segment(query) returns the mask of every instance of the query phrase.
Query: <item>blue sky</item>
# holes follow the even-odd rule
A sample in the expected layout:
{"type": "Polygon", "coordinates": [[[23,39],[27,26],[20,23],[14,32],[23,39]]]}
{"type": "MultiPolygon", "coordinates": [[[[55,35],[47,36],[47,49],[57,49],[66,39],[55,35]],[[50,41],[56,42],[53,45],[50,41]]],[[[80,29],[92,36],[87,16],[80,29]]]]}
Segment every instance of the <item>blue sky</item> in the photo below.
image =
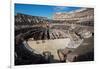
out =
{"type": "Polygon", "coordinates": [[[51,19],[52,19],[53,14],[57,12],[68,12],[76,10],[81,9],[80,7],[76,7],[62,6],[54,6],[42,5],[28,4],[15,4],[15,14],[20,13],[31,15],[36,16],[40,16],[47,17],[51,19]]]}

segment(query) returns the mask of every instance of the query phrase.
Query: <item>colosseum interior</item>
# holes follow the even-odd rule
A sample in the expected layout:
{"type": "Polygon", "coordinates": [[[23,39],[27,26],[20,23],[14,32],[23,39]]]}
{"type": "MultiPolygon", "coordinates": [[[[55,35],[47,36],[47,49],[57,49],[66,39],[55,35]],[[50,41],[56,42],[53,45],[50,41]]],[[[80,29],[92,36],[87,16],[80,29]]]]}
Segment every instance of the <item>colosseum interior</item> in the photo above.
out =
{"type": "Polygon", "coordinates": [[[51,20],[46,17],[36,16],[26,15],[28,14],[17,13],[15,16],[15,65],[20,65],[33,64],[37,64],[54,63],[72,62],[89,61],[93,61],[94,59],[94,9],[92,8],[86,8],[84,9],[68,13],[63,12],[65,13],[59,12],[54,14],[52,20],[51,20]]]}

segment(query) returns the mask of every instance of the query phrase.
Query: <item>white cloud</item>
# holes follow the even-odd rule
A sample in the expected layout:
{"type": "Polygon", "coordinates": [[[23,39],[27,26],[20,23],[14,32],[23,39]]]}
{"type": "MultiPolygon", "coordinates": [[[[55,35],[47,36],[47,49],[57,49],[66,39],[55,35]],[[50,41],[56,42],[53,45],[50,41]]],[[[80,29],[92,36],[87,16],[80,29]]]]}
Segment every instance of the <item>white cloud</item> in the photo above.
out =
{"type": "Polygon", "coordinates": [[[66,8],[67,10],[67,7],[63,6],[57,6],[53,9],[56,11],[60,11],[65,9],[66,8]]]}

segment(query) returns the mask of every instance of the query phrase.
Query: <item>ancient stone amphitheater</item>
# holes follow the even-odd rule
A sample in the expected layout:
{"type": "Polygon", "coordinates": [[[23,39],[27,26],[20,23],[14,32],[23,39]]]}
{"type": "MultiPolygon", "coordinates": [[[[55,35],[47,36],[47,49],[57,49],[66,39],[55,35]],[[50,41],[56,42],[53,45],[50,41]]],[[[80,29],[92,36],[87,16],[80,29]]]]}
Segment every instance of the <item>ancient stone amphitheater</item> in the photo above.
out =
{"type": "MultiPolygon", "coordinates": [[[[25,64],[34,64],[45,63],[49,63],[60,62],[60,60],[59,56],[57,52],[60,49],[65,49],[73,51],[69,54],[67,54],[66,61],[67,62],[73,62],[75,58],[81,55],[82,57],[84,54],[85,58],[84,59],[82,58],[79,58],[80,60],[77,59],[77,61],[81,61],[81,59],[84,61],[85,59],[88,60],[93,60],[93,36],[94,32],[93,25],[94,21],[93,16],[93,9],[85,9],[85,10],[76,13],[78,14],[76,17],[75,13],[77,12],[71,14],[75,15],[74,19],[71,18],[73,18],[72,15],[67,17],[70,17],[66,20],[57,20],[57,19],[56,15],[54,20],[50,20],[45,17],[35,16],[28,15],[19,13],[15,15],[15,63],[16,65],[25,64]],[[91,53],[92,51],[92,56],[90,57],[86,57],[86,54],[91,53]],[[81,20],[81,21],[79,21],[75,20],[75,18],[79,20],[78,18],[81,18],[81,20]],[[84,20],[86,17],[90,17],[89,16],[91,17],[86,20],[84,20]],[[82,55],[78,53],[81,51],[81,50],[82,48],[82,55]],[[89,10],[92,12],[92,13],[89,13],[89,10]],[[83,20],[83,22],[82,19],[82,17],[84,17],[83,20]],[[33,54],[34,56],[34,57],[32,56],[33,54]],[[82,14],[83,13],[85,14],[82,14]],[[85,51],[87,52],[84,52],[85,51]]],[[[67,13],[66,17],[68,15],[67,13]]],[[[62,14],[61,16],[63,17],[62,14]]]]}

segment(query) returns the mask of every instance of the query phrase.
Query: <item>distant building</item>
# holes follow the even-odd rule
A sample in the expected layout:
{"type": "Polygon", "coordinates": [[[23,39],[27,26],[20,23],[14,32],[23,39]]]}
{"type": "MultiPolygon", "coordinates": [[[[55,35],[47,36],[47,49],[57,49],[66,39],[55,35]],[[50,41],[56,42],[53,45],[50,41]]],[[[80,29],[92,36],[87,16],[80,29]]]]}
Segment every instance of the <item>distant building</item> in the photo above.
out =
{"type": "Polygon", "coordinates": [[[77,23],[82,22],[94,21],[94,9],[92,8],[84,8],[82,9],[70,12],[58,12],[54,14],[53,19],[54,20],[58,20],[65,21],[63,20],[69,21],[73,22],[72,21],[74,22],[77,21],[77,23]]]}

